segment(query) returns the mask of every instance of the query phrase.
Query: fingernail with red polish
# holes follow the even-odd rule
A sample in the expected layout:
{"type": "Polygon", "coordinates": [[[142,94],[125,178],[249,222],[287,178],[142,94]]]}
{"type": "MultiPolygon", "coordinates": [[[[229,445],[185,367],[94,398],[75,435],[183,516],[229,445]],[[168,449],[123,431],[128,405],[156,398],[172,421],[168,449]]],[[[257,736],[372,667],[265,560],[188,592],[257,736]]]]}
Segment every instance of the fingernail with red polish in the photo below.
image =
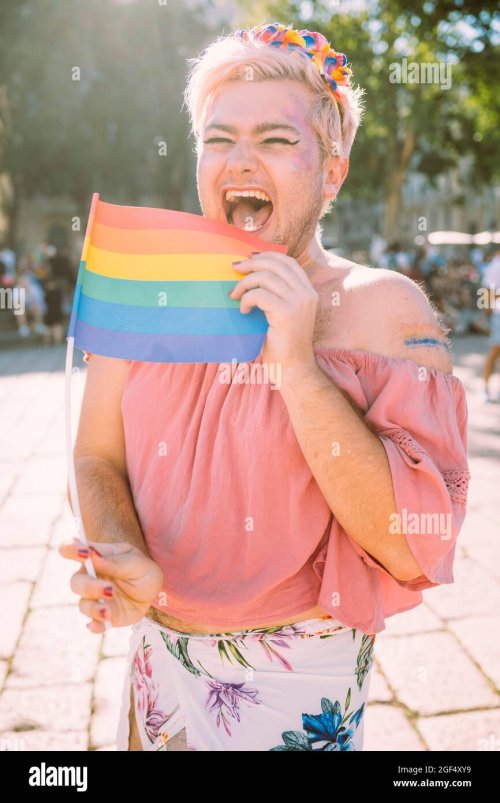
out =
{"type": "Polygon", "coordinates": [[[99,615],[100,613],[101,617],[106,618],[109,616],[109,610],[106,608],[100,608],[99,611],[99,615]]]}
{"type": "Polygon", "coordinates": [[[88,549],[84,548],[80,548],[79,550],[78,548],[78,555],[81,557],[86,558],[90,556],[90,553],[88,549]]]}
{"type": "Polygon", "coordinates": [[[107,587],[104,587],[103,592],[104,596],[111,597],[113,596],[113,587],[109,586],[105,586],[107,587]]]}

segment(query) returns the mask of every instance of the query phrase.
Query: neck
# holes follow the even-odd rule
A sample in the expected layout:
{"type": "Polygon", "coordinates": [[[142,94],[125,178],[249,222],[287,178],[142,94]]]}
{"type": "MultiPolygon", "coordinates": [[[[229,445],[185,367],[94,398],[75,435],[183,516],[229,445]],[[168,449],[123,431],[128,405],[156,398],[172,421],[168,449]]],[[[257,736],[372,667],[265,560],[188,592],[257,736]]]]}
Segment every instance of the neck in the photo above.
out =
{"type": "Polygon", "coordinates": [[[328,254],[322,246],[319,237],[314,236],[309,242],[305,248],[301,250],[295,258],[306,273],[311,272],[315,269],[329,266],[329,258],[328,254]]]}

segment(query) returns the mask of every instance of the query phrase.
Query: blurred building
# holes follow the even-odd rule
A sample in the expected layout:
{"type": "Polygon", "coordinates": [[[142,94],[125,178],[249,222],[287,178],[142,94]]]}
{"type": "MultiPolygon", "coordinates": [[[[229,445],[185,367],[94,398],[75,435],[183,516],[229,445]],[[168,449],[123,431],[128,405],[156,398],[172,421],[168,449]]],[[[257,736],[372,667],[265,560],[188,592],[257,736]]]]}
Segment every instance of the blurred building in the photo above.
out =
{"type": "MultiPolygon", "coordinates": [[[[473,234],[483,231],[500,229],[500,185],[492,185],[469,191],[470,182],[468,177],[470,166],[466,159],[457,168],[437,177],[434,185],[422,174],[409,171],[404,185],[397,230],[394,238],[406,247],[413,246],[416,237],[434,231],[450,230],[473,234]]],[[[341,247],[347,250],[366,249],[374,232],[383,232],[385,204],[345,197],[342,191],[334,205],[333,214],[323,220],[325,236],[333,247],[341,247]]],[[[353,159],[357,158],[353,150],[353,159]]]]}

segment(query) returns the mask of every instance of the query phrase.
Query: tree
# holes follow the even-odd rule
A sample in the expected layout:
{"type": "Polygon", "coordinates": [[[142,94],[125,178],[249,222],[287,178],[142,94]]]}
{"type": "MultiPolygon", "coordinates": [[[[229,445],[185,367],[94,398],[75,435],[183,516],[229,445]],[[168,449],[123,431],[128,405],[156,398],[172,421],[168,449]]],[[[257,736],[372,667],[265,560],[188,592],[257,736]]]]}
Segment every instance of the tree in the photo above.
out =
{"type": "Polygon", "coordinates": [[[187,116],[182,110],[186,71],[186,56],[195,53],[210,34],[207,27],[183,4],[136,3],[122,4],[107,0],[64,0],[4,0],[0,7],[0,174],[8,178],[9,191],[2,194],[3,211],[8,220],[8,240],[15,245],[22,200],[39,194],[70,197],[83,221],[87,216],[92,193],[98,191],[105,201],[134,204],[144,195],[159,197],[165,206],[182,209],[188,198],[188,163],[192,156],[189,145],[187,116]]]}
{"type": "Polygon", "coordinates": [[[341,13],[350,3],[338,3],[331,0],[316,0],[306,5],[298,0],[242,0],[241,26],[276,21],[322,32],[336,49],[347,54],[355,82],[366,89],[364,119],[354,145],[349,177],[342,193],[359,198],[383,199],[385,206],[384,234],[388,241],[398,238],[403,185],[409,169],[417,170],[431,178],[456,165],[461,156],[470,155],[476,185],[498,174],[494,143],[499,116],[498,83],[499,65],[493,54],[495,39],[494,15],[497,3],[456,0],[416,2],[412,0],[366,0],[365,4],[355,4],[351,13],[341,13]],[[431,73],[419,66],[431,64],[442,70],[444,81],[420,82],[431,73]],[[417,83],[417,71],[409,72],[403,60],[419,65],[417,83]],[[397,75],[398,66],[401,70],[400,82],[389,80],[397,75]],[[452,78],[451,87],[444,88],[450,71],[452,78]]]}

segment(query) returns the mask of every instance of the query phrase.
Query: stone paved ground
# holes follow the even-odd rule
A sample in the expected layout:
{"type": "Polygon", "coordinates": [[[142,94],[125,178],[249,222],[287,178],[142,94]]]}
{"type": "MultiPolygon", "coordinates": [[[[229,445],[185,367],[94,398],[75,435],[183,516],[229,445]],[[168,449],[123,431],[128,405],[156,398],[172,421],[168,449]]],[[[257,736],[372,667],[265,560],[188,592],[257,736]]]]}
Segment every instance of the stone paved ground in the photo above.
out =
{"type": "MultiPolygon", "coordinates": [[[[37,348],[6,351],[0,354],[0,411],[2,420],[0,458],[0,749],[40,750],[113,750],[129,632],[129,628],[113,630],[98,638],[85,628],[86,618],[79,613],[76,596],[69,590],[69,579],[75,568],[56,553],[59,542],[74,534],[74,525],[65,495],[66,467],[64,440],[64,348],[37,348]]],[[[455,374],[466,384],[469,410],[469,451],[472,476],[468,515],[458,541],[455,584],[424,591],[424,603],[413,611],[389,618],[387,630],[378,637],[366,725],[365,749],[381,751],[401,750],[500,750],[500,542],[497,507],[500,494],[500,405],[485,405],[480,398],[482,366],[487,340],[479,335],[455,340],[455,374]]],[[[83,370],[74,380],[76,417],[84,376],[83,370]]],[[[74,364],[82,366],[79,354],[74,364]]]]}

